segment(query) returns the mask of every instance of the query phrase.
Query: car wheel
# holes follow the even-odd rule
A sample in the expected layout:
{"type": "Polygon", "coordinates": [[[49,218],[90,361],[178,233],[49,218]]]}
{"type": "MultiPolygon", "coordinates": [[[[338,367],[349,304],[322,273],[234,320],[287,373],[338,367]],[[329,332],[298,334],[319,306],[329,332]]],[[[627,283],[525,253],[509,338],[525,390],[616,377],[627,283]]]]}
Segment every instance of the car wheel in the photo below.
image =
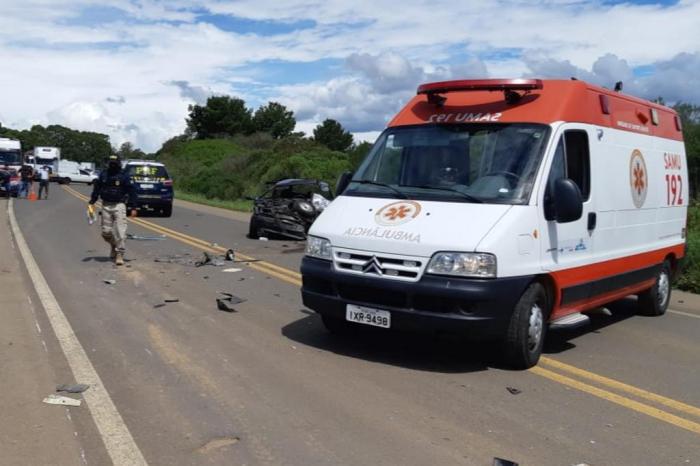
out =
{"type": "Polygon", "coordinates": [[[257,239],[260,237],[259,232],[258,222],[255,217],[256,216],[252,216],[250,221],[248,237],[251,239],[257,239]]]}
{"type": "Polygon", "coordinates": [[[172,215],[172,203],[171,205],[167,205],[160,210],[161,216],[166,217],[171,217],[172,215]]]}
{"type": "Polygon", "coordinates": [[[311,217],[315,214],[315,210],[312,204],[306,201],[302,200],[295,200],[292,207],[294,211],[306,217],[311,217]]]}
{"type": "Polygon", "coordinates": [[[62,183],[63,184],[71,184],[72,180],[71,178],[63,178],[62,183]]]}
{"type": "Polygon", "coordinates": [[[505,364],[516,369],[527,369],[537,364],[542,351],[546,330],[547,320],[549,312],[549,302],[546,290],[541,283],[535,282],[528,287],[520,298],[511,317],[504,343],[505,364]]]}
{"type": "Polygon", "coordinates": [[[666,311],[670,302],[671,290],[671,267],[669,261],[664,261],[657,275],[653,286],[638,295],[638,314],[646,316],[658,316],[663,315],[666,311]]]}

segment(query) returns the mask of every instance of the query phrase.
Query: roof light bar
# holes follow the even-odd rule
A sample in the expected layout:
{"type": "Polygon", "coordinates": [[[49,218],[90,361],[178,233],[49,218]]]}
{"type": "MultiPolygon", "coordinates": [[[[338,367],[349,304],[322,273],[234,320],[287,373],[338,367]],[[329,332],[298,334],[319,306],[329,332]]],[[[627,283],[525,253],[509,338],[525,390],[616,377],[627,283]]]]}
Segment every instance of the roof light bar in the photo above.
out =
{"type": "Polygon", "coordinates": [[[525,91],[543,89],[543,82],[539,79],[485,79],[483,80],[459,80],[428,83],[420,85],[417,90],[418,95],[425,94],[429,95],[433,94],[463,91],[525,91]]]}

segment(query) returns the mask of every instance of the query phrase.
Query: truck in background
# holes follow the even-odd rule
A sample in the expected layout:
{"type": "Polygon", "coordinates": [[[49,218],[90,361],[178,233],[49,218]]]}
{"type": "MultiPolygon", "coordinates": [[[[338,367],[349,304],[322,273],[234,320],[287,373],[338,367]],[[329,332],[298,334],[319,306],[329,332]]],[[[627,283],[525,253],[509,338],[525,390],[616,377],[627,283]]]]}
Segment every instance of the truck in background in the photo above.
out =
{"type": "Polygon", "coordinates": [[[35,171],[44,166],[49,167],[53,176],[55,177],[59,170],[59,163],[61,159],[61,149],[57,147],[48,147],[36,146],[33,150],[31,155],[27,158],[27,162],[35,171]]]}
{"type": "Polygon", "coordinates": [[[22,158],[21,144],[19,140],[7,138],[0,138],[0,168],[8,170],[19,170],[22,165],[22,158]]]}
{"type": "Polygon", "coordinates": [[[7,138],[0,138],[0,189],[8,193],[16,196],[19,190],[20,182],[20,177],[17,171],[21,168],[23,159],[22,155],[21,144],[19,140],[7,138]]]}

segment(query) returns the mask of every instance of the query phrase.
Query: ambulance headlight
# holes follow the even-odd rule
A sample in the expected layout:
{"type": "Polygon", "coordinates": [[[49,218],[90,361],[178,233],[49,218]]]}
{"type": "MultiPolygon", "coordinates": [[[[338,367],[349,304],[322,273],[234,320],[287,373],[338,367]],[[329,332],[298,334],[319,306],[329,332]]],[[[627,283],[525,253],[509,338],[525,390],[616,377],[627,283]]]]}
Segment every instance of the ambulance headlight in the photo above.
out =
{"type": "Polygon", "coordinates": [[[329,240],[322,238],[312,236],[308,236],[306,245],[305,254],[308,256],[327,260],[331,260],[331,244],[329,240]]]}
{"type": "Polygon", "coordinates": [[[481,278],[495,278],[497,269],[496,256],[485,253],[469,253],[447,252],[439,252],[433,256],[428,266],[426,273],[440,275],[450,275],[481,278]]]}

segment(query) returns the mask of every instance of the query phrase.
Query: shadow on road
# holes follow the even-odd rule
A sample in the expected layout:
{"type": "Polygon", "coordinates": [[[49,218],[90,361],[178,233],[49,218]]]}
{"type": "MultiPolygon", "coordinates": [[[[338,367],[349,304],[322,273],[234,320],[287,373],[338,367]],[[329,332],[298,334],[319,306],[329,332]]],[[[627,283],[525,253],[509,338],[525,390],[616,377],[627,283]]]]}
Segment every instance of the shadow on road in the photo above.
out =
{"type": "Polygon", "coordinates": [[[605,306],[612,314],[611,316],[600,314],[589,314],[591,319],[590,324],[569,330],[564,330],[552,331],[548,333],[543,352],[546,354],[558,354],[576,348],[576,345],[570,341],[590,333],[599,333],[605,328],[633,317],[637,316],[637,300],[633,297],[629,297],[622,300],[611,303],[605,306]]]}
{"type": "Polygon", "coordinates": [[[82,262],[98,262],[103,263],[110,262],[113,260],[108,256],[90,256],[82,259],[82,262]]]}
{"type": "MultiPolygon", "coordinates": [[[[282,327],[282,334],[295,342],[341,355],[420,371],[447,373],[459,373],[485,371],[490,368],[507,369],[500,360],[501,352],[498,342],[480,341],[470,341],[451,335],[403,333],[371,328],[359,328],[351,334],[346,336],[333,335],[326,331],[319,316],[307,310],[303,310],[308,316],[282,327]]],[[[556,354],[575,349],[576,345],[570,341],[590,333],[598,333],[606,327],[636,316],[636,298],[628,298],[605,306],[613,315],[595,314],[591,315],[591,323],[575,329],[548,332],[543,354],[556,354]]]]}
{"type": "Polygon", "coordinates": [[[298,343],[344,356],[421,371],[447,373],[460,373],[484,371],[492,367],[498,367],[499,362],[497,358],[498,348],[493,343],[483,342],[479,343],[460,340],[450,335],[430,335],[396,332],[370,328],[359,328],[349,336],[333,335],[327,332],[318,315],[311,314],[282,328],[282,335],[298,343]]]}

